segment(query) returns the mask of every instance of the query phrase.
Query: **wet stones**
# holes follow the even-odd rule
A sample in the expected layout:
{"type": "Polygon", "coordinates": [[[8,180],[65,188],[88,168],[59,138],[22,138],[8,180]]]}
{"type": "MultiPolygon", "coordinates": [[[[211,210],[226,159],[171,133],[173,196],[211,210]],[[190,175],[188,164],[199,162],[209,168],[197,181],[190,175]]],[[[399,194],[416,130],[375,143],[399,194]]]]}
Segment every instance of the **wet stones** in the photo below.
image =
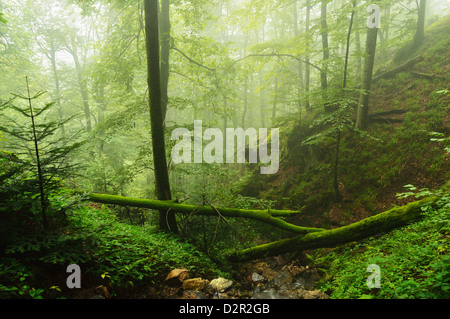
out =
{"type": "Polygon", "coordinates": [[[187,269],[182,268],[180,269],[173,269],[167,276],[165,280],[166,289],[164,290],[166,298],[189,299],[199,299],[232,298],[238,298],[241,294],[235,289],[230,289],[233,284],[233,281],[220,277],[214,279],[210,281],[201,277],[189,278],[189,273],[187,269]]]}
{"type": "Polygon", "coordinates": [[[210,282],[210,284],[217,292],[223,292],[230,287],[233,283],[232,281],[221,277],[214,279],[210,282]]]}

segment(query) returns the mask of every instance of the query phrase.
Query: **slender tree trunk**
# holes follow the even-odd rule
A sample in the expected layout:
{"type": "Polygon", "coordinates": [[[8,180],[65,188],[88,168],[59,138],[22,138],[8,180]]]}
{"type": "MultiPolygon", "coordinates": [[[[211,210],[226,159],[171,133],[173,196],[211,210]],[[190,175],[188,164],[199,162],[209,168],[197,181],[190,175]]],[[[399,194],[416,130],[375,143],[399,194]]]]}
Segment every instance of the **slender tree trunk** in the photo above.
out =
{"type": "Polygon", "coordinates": [[[424,37],[425,18],[426,12],[426,0],[420,0],[420,2],[418,10],[418,17],[416,33],[414,37],[414,47],[417,47],[423,43],[424,37]]]}
{"type": "Polygon", "coordinates": [[[248,79],[246,76],[245,81],[245,82],[243,90],[243,97],[244,107],[243,111],[241,125],[243,129],[245,126],[245,119],[248,106],[248,79]]]}
{"type": "Polygon", "coordinates": [[[278,96],[278,76],[275,78],[274,89],[273,103],[272,108],[272,127],[275,126],[273,125],[276,117],[277,102],[278,96]]]}
{"type": "Polygon", "coordinates": [[[361,50],[361,46],[360,33],[358,29],[356,29],[355,37],[356,53],[357,57],[356,58],[356,76],[358,81],[360,81],[361,77],[361,72],[362,66],[360,54],[361,50]]]}
{"type": "MultiPolygon", "coordinates": [[[[99,83],[99,85],[97,88],[97,93],[95,99],[98,106],[98,123],[99,123],[103,122],[105,118],[106,108],[106,104],[104,85],[103,83],[99,83]]],[[[104,133],[99,133],[100,150],[103,154],[104,150],[104,133]]]]}
{"type": "MultiPolygon", "coordinates": [[[[243,90],[243,99],[244,105],[241,123],[242,128],[246,127],[245,126],[245,119],[247,111],[248,105],[248,78],[249,77],[245,76],[245,82],[243,90]]],[[[246,50],[248,42],[248,36],[246,33],[245,36],[243,51],[243,57],[247,56],[246,55],[246,50]]]]}
{"type": "Polygon", "coordinates": [[[170,42],[170,20],[169,16],[170,10],[170,0],[161,0],[161,14],[160,27],[161,43],[160,41],[161,49],[161,89],[162,109],[163,120],[164,122],[167,111],[168,103],[168,92],[169,70],[169,64],[170,42]]]}
{"type": "MultiPolygon", "coordinates": [[[[144,0],[145,20],[145,28],[147,60],[149,99],[153,155],[155,179],[156,183],[156,195],[159,200],[171,200],[171,195],[167,165],[165,147],[163,120],[160,78],[159,42],[158,19],[158,0],[144,0]]],[[[168,230],[175,233],[178,233],[174,212],[164,210],[160,210],[159,227],[163,230],[168,230]]]]}
{"type": "Polygon", "coordinates": [[[336,147],[335,156],[335,160],[333,170],[334,172],[333,183],[335,194],[336,201],[340,201],[342,200],[342,196],[339,190],[338,183],[338,173],[339,159],[339,155],[341,136],[341,130],[338,130],[337,135],[336,147]]]}
{"type": "MultiPolygon", "coordinates": [[[[301,95],[303,88],[304,85],[303,80],[303,69],[302,62],[298,60],[297,64],[298,78],[298,106],[300,110],[302,103],[302,101],[301,95]]],[[[294,0],[294,6],[293,10],[294,12],[294,33],[295,37],[298,37],[300,33],[299,34],[298,21],[298,17],[297,4],[298,0],[294,0]]]]}
{"type": "Polygon", "coordinates": [[[385,58],[388,53],[387,51],[388,47],[388,41],[389,21],[390,9],[389,4],[387,4],[388,6],[385,10],[383,14],[383,19],[384,23],[383,24],[383,28],[377,33],[379,33],[380,45],[380,57],[385,58]]]}
{"type": "Polygon", "coordinates": [[[356,124],[356,129],[364,130],[367,128],[368,124],[369,97],[374,64],[377,38],[377,34],[378,28],[374,27],[367,29],[367,33],[365,55],[364,63],[361,82],[361,87],[362,91],[360,94],[359,101],[356,124]]]}
{"type": "Polygon", "coordinates": [[[391,5],[388,2],[385,12],[385,19],[386,23],[384,24],[384,28],[385,36],[386,46],[388,46],[389,38],[390,14],[391,5]]]}
{"type": "Polygon", "coordinates": [[[79,61],[77,44],[76,41],[75,36],[72,36],[71,41],[72,47],[70,51],[73,57],[77,75],[78,82],[83,101],[83,106],[86,122],[86,129],[89,133],[92,129],[90,108],[88,98],[88,93],[86,84],[84,80],[82,67],[79,61]]]}
{"type": "MultiPolygon", "coordinates": [[[[61,101],[60,86],[60,82],[57,70],[56,63],[56,50],[53,38],[50,35],[50,57],[52,68],[52,70],[55,82],[55,88],[56,102],[58,109],[58,116],[61,121],[63,118],[63,114],[61,101]]],[[[65,135],[65,129],[64,125],[61,125],[61,136],[64,137],[65,135]]]]}
{"type": "Polygon", "coordinates": [[[264,83],[262,74],[260,74],[259,76],[260,92],[259,90],[260,102],[260,111],[261,123],[261,127],[265,127],[265,123],[264,116],[265,115],[264,108],[264,94],[262,86],[264,85],[264,83]]]}
{"type": "Polygon", "coordinates": [[[36,126],[35,124],[33,111],[29,87],[28,79],[26,76],[26,80],[28,99],[30,112],[30,116],[32,121],[33,141],[34,141],[36,161],[38,172],[38,181],[40,193],[41,211],[43,221],[43,225],[46,230],[48,228],[48,224],[46,212],[47,210],[47,202],[46,197],[44,191],[44,179],[42,170],[41,165],[38,141],[35,128],[36,126]]]}
{"type": "MultiPolygon", "coordinates": [[[[334,172],[333,183],[335,194],[336,200],[338,201],[342,200],[342,195],[339,190],[338,183],[338,176],[339,158],[339,154],[341,138],[341,131],[342,130],[338,129],[337,136],[335,156],[334,166],[333,170],[334,172]]],[[[353,1],[353,8],[350,20],[349,29],[348,28],[346,47],[345,57],[344,70],[343,85],[343,89],[345,89],[347,81],[347,75],[348,61],[350,42],[350,38],[353,22],[355,10],[354,9],[357,1],[353,1]]],[[[343,91],[344,96],[346,91],[343,91]]]]}
{"type": "Polygon", "coordinates": [[[344,71],[343,84],[343,88],[345,88],[346,87],[347,79],[348,59],[349,55],[350,43],[350,39],[352,28],[353,23],[354,19],[355,10],[354,10],[356,3],[356,1],[353,1],[353,7],[351,15],[349,27],[347,35],[346,50],[345,56],[344,71]]]}
{"type": "MultiPolygon", "coordinates": [[[[307,110],[310,109],[310,99],[309,95],[310,87],[310,64],[309,66],[310,59],[310,55],[311,54],[307,53],[305,59],[306,64],[305,67],[305,89],[306,93],[305,102],[305,107],[307,110]]],[[[310,15],[311,9],[310,0],[307,0],[306,13],[305,32],[307,40],[306,42],[307,44],[307,49],[309,52],[310,38],[310,15]]]]}
{"type": "Polygon", "coordinates": [[[320,29],[322,40],[323,65],[320,72],[321,83],[322,95],[322,104],[323,102],[325,112],[330,112],[331,110],[329,106],[327,95],[327,89],[328,85],[327,80],[327,71],[328,73],[327,65],[329,57],[328,31],[327,20],[327,0],[323,0],[321,3],[321,15],[320,19],[321,23],[321,29],[320,29]]]}

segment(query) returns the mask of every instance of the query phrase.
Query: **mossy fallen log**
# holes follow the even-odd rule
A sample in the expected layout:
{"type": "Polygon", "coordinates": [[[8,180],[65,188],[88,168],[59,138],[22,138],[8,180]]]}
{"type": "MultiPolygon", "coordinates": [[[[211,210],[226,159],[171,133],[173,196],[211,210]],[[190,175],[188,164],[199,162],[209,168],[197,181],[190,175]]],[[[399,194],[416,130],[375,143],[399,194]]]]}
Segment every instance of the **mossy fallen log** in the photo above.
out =
{"type": "Polygon", "coordinates": [[[402,72],[413,66],[415,64],[422,61],[424,57],[419,55],[390,70],[387,71],[377,75],[372,78],[372,83],[373,83],[381,79],[393,77],[395,75],[400,72],[402,72]]]}
{"type": "Polygon", "coordinates": [[[253,210],[230,208],[216,208],[209,206],[200,206],[177,203],[173,201],[166,201],[134,198],[112,195],[93,193],[89,193],[86,199],[94,202],[124,206],[138,207],[159,210],[157,211],[165,210],[167,214],[174,213],[190,214],[193,213],[200,215],[215,216],[219,216],[218,212],[222,215],[226,217],[248,218],[266,223],[284,230],[302,234],[321,231],[325,229],[317,228],[303,227],[289,223],[278,217],[286,217],[301,213],[300,211],[280,210],[253,210]]]}
{"type": "Polygon", "coordinates": [[[229,255],[229,261],[238,262],[271,256],[278,255],[289,252],[321,248],[328,248],[335,247],[350,242],[357,241],[382,233],[388,232],[396,228],[404,226],[418,219],[422,212],[421,208],[425,205],[433,202],[438,198],[432,197],[418,201],[412,202],[404,206],[396,207],[384,212],[349,225],[330,230],[315,232],[257,246],[235,252],[229,255]]]}

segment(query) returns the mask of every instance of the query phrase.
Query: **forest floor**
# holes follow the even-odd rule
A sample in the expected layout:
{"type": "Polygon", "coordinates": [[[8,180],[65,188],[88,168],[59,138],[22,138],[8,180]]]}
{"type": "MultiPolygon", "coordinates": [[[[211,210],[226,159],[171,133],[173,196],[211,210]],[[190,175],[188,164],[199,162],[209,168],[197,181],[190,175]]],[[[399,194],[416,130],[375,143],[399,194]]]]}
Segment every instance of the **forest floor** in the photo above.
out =
{"type": "MultiPolygon", "coordinates": [[[[290,260],[282,257],[271,257],[244,263],[238,265],[237,276],[231,280],[220,277],[208,279],[196,276],[190,279],[189,272],[185,269],[173,269],[165,280],[157,285],[134,290],[129,288],[113,298],[152,299],[329,299],[328,295],[318,289],[317,283],[321,277],[319,270],[315,267],[308,265],[309,261],[290,260]],[[216,285],[213,280],[223,279],[225,286],[216,285]],[[170,277],[171,273],[176,273],[175,277],[170,277]]],[[[90,287],[75,290],[74,294],[70,294],[70,298],[77,299],[108,299],[112,298],[107,286],[93,283],[90,287]]]]}
{"type": "MultiPolygon", "coordinates": [[[[183,239],[147,228],[124,223],[107,207],[80,204],[68,212],[64,226],[45,234],[33,232],[34,228],[20,230],[22,236],[19,241],[13,238],[7,228],[2,244],[5,254],[0,257],[0,298],[153,298],[213,299],[218,298],[310,299],[333,298],[450,298],[450,198],[447,192],[437,208],[426,208],[425,219],[392,232],[332,249],[327,248],[262,259],[231,266],[222,264],[183,239]],[[66,266],[72,263],[80,264],[82,271],[82,289],[68,289],[66,266]],[[366,285],[368,264],[378,264],[382,270],[382,284],[380,289],[372,290],[366,285]],[[187,269],[171,279],[166,278],[175,269],[187,269]],[[213,284],[218,277],[222,286],[213,284]]],[[[399,74],[394,78],[376,84],[372,101],[373,112],[398,108],[409,110],[402,117],[405,122],[372,125],[369,133],[383,141],[381,142],[345,135],[343,139],[339,186],[345,200],[338,202],[333,201],[329,157],[316,164],[310,172],[298,169],[298,162],[310,160],[294,149],[287,150],[298,157],[283,162],[278,179],[269,176],[250,179],[249,186],[262,185],[254,197],[275,200],[283,208],[305,208],[308,214],[307,220],[295,220],[299,225],[332,228],[346,225],[413,200],[422,191],[435,191],[449,179],[449,164],[448,141],[431,141],[429,133],[438,131],[448,136],[449,113],[448,108],[450,94],[435,93],[448,88],[448,58],[450,17],[437,22],[428,32],[425,43],[418,51],[405,54],[404,59],[416,54],[423,54],[424,60],[415,66],[415,70],[435,74],[433,79],[419,78],[407,72],[399,74]],[[410,184],[417,189],[409,196],[401,198],[396,194],[407,191],[404,186],[410,184]]],[[[59,207],[72,200],[58,193],[59,207]]],[[[267,241],[276,235],[261,231],[260,238],[267,241]]],[[[230,246],[225,237],[223,246],[230,246]]],[[[324,146],[332,149],[332,143],[324,146]]]]}

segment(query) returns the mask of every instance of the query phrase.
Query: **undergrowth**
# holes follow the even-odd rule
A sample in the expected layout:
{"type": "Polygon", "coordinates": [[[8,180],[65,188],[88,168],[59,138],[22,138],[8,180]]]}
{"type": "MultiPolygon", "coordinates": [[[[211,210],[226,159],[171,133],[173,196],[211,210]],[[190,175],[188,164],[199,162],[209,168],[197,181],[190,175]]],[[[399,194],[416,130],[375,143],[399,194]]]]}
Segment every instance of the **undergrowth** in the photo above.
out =
{"type": "Polygon", "coordinates": [[[215,276],[229,277],[229,274],[222,271],[205,255],[198,251],[196,247],[169,233],[158,232],[153,228],[128,225],[119,221],[115,214],[105,207],[99,210],[89,206],[79,206],[67,213],[67,226],[48,233],[37,232],[10,243],[6,248],[0,264],[0,298],[64,298],[68,292],[65,281],[67,277],[66,268],[69,264],[79,264],[82,274],[82,288],[102,284],[108,287],[112,296],[119,296],[124,289],[131,288],[137,290],[161,284],[170,270],[177,268],[187,268],[191,275],[198,275],[207,278],[215,276]],[[45,270],[49,270],[49,275],[45,281],[39,280],[45,270]]]}
{"type": "Polygon", "coordinates": [[[323,271],[324,275],[320,283],[320,288],[329,294],[331,299],[347,299],[366,298],[389,299],[450,299],[450,257],[449,252],[450,244],[449,240],[450,230],[450,196],[448,192],[433,206],[423,206],[423,219],[406,227],[401,228],[384,235],[370,238],[362,242],[350,244],[329,251],[324,249],[316,254],[320,257],[315,257],[315,265],[323,271]],[[368,281],[370,274],[366,268],[372,264],[378,265],[380,270],[380,283],[379,288],[369,288],[368,281]]]}

